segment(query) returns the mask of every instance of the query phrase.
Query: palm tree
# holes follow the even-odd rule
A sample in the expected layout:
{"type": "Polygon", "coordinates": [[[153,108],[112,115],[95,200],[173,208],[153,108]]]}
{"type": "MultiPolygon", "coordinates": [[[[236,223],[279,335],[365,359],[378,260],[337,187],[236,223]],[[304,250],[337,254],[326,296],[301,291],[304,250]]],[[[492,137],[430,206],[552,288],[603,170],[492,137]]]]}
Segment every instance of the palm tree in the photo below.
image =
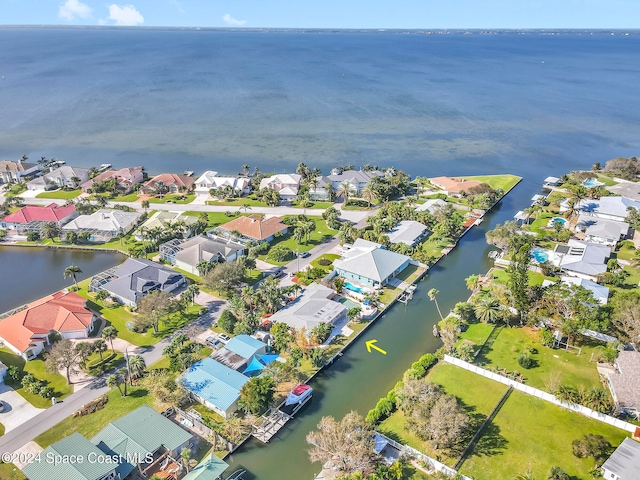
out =
{"type": "Polygon", "coordinates": [[[196,266],[196,268],[200,277],[203,277],[210,271],[215,267],[214,263],[207,261],[200,261],[196,266]]]}
{"type": "Polygon", "coordinates": [[[476,306],[474,311],[477,318],[484,323],[494,323],[500,316],[500,304],[498,300],[494,298],[490,297],[484,297],[476,306]]]}
{"type": "Polygon", "coordinates": [[[106,351],[107,347],[106,343],[103,339],[99,339],[93,343],[93,345],[94,351],[98,352],[100,357],[101,361],[103,360],[103,352],[106,351]]]}
{"type": "Polygon", "coordinates": [[[189,462],[191,455],[191,450],[188,448],[183,448],[180,453],[181,459],[186,468],[188,474],[189,470],[189,462]]]}
{"type": "Polygon", "coordinates": [[[105,290],[99,290],[96,294],[96,300],[100,302],[101,305],[104,306],[104,300],[105,300],[109,297],[109,293],[105,290]]]}
{"type": "Polygon", "coordinates": [[[72,277],[74,282],[76,291],[78,290],[78,286],[77,281],[76,274],[82,273],[82,271],[78,266],[74,265],[70,265],[65,269],[63,274],[64,278],[71,277],[72,277]]]}
{"type": "Polygon", "coordinates": [[[251,209],[251,207],[248,202],[247,204],[246,202],[241,205],[241,210],[244,210],[245,216],[246,214],[248,212],[246,211],[251,209]]]}
{"type": "Polygon", "coordinates": [[[141,204],[142,208],[144,208],[145,213],[147,213],[148,207],[149,209],[150,204],[149,200],[142,200],[141,204]]]}
{"type": "Polygon", "coordinates": [[[58,226],[55,222],[50,221],[45,223],[42,228],[42,238],[55,240],[53,239],[60,234],[60,230],[58,226]]]}
{"type": "Polygon", "coordinates": [[[110,342],[112,350],[115,354],[115,351],[113,345],[113,341],[116,337],[117,339],[118,331],[114,326],[110,325],[105,327],[104,328],[102,332],[102,339],[103,339],[110,342]]]}
{"type": "Polygon", "coordinates": [[[198,286],[194,283],[195,284],[191,284],[184,290],[183,295],[189,302],[193,306],[195,301],[195,297],[200,293],[200,290],[198,286]]]}
{"type": "Polygon", "coordinates": [[[378,197],[377,193],[373,187],[372,182],[368,182],[363,188],[361,192],[361,197],[365,200],[366,200],[368,204],[368,208],[370,208],[373,200],[378,198],[378,197]]]}
{"type": "Polygon", "coordinates": [[[471,275],[465,279],[466,284],[467,288],[473,292],[474,293],[478,286],[479,282],[479,276],[477,275],[471,275]]]}
{"type": "Polygon", "coordinates": [[[145,361],[143,357],[139,355],[135,355],[129,358],[129,369],[131,373],[130,382],[132,382],[132,378],[138,378],[142,377],[146,369],[146,365],[145,361]]]}
{"type": "Polygon", "coordinates": [[[444,320],[444,318],[439,307],[436,297],[439,293],[438,289],[433,288],[428,291],[429,300],[434,301],[441,320],[444,320]]]}
{"type": "Polygon", "coordinates": [[[343,181],[339,186],[336,192],[337,197],[341,197],[344,199],[345,205],[348,200],[350,196],[352,190],[351,189],[351,185],[348,181],[343,181]]]}
{"type": "Polygon", "coordinates": [[[122,397],[124,397],[122,389],[120,387],[120,380],[119,376],[115,374],[112,374],[107,377],[106,383],[109,388],[112,388],[117,387],[120,392],[122,397]]]}

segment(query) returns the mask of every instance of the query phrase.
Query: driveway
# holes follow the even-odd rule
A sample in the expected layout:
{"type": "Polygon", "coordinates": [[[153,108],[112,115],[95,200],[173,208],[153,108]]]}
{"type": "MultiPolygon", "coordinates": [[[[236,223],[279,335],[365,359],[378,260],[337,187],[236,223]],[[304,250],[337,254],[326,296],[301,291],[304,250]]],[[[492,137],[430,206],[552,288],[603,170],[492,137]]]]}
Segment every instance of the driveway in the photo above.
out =
{"type": "Polygon", "coordinates": [[[8,432],[16,428],[31,418],[44,411],[33,406],[17,393],[10,387],[2,383],[0,386],[0,399],[5,403],[5,411],[0,414],[0,421],[5,427],[5,432],[8,432]]]}
{"type": "Polygon", "coordinates": [[[640,201],[640,186],[637,182],[633,182],[620,179],[616,179],[621,182],[614,186],[606,187],[609,191],[626,197],[636,201],[640,201]]]}

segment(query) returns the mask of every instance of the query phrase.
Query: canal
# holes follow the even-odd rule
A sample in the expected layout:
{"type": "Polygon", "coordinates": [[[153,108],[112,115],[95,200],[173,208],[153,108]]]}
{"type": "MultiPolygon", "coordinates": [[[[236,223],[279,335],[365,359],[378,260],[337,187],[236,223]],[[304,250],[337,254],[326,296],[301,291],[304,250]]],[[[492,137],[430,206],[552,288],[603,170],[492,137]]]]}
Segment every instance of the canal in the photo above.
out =
{"type": "Polygon", "coordinates": [[[231,463],[228,473],[240,468],[246,469],[248,473],[244,478],[266,480],[298,479],[311,480],[320,470],[322,465],[309,463],[305,438],[308,432],[314,429],[322,416],[330,415],[338,419],[353,409],[363,415],[400,380],[404,371],[424,353],[434,352],[441,344],[432,334],[433,326],[439,319],[435,306],[426,295],[430,288],[436,288],[440,292],[437,298],[442,312],[448,312],[458,301],[464,301],[470,294],[463,279],[472,274],[486,272],[492,265],[487,255],[490,250],[485,241],[485,232],[497,224],[511,219],[517,209],[528,205],[530,197],[536,192],[539,185],[531,181],[523,181],[502,201],[499,207],[486,217],[481,225],[472,229],[460,242],[457,248],[439,262],[419,284],[413,300],[407,305],[398,303],[365,332],[333,365],[314,378],[310,384],[314,390],[313,400],[266,445],[252,438],[225,460],[231,463]],[[365,341],[376,338],[380,347],[387,351],[386,356],[376,352],[367,353],[365,341]]]}
{"type": "Polygon", "coordinates": [[[54,249],[11,246],[0,246],[0,313],[4,312],[66,287],[73,283],[72,279],[63,277],[64,270],[70,265],[77,265],[83,272],[76,276],[78,281],[82,280],[121,263],[125,257],[115,253],[86,251],[65,249],[54,249]]]}

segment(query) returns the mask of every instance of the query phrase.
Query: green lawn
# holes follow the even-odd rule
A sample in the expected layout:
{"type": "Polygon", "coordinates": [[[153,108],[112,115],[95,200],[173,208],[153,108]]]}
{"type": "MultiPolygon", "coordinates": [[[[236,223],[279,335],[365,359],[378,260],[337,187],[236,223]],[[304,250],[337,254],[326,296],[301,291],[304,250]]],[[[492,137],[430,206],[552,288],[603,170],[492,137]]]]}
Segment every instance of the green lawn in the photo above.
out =
{"type": "Polygon", "coordinates": [[[583,337],[582,351],[580,355],[571,351],[546,347],[541,344],[539,332],[529,328],[506,327],[500,330],[496,339],[490,347],[485,347],[481,355],[476,359],[476,363],[487,368],[491,366],[506,369],[510,372],[517,371],[523,374],[526,384],[540,389],[545,390],[545,381],[551,372],[560,371],[563,376],[562,383],[576,387],[582,385],[588,389],[597,386],[602,386],[596,367],[596,362],[590,362],[592,352],[597,352],[602,348],[599,343],[583,337]],[[537,364],[534,368],[524,369],[517,362],[518,355],[527,345],[538,351],[532,355],[537,364]]]}
{"type": "Polygon", "coordinates": [[[418,248],[425,253],[425,255],[434,257],[438,258],[442,255],[442,251],[449,243],[449,242],[433,237],[429,237],[426,241],[422,242],[417,248],[418,248]]]}
{"type": "MultiPolygon", "coordinates": [[[[236,212],[233,212],[233,216],[229,216],[224,212],[207,212],[208,222],[208,227],[213,227],[218,226],[222,224],[227,223],[237,217],[236,212]]],[[[204,212],[192,211],[188,211],[183,214],[185,215],[198,217],[204,212]]]]}
{"type": "MultiPolygon", "coordinates": [[[[12,352],[8,348],[4,347],[0,349],[0,361],[8,366],[14,365],[25,374],[29,373],[33,375],[37,378],[48,382],[48,386],[54,389],[55,395],[59,400],[65,398],[72,392],[73,387],[66,384],[66,378],[59,374],[50,372],[46,370],[44,360],[40,357],[26,362],[20,357],[12,352]]],[[[23,388],[21,384],[13,381],[7,377],[5,383],[15,389],[15,391],[37,408],[46,408],[51,406],[51,400],[29,392],[23,388]]]]}
{"type": "Polygon", "coordinates": [[[207,205],[218,206],[233,206],[242,207],[243,205],[264,207],[268,206],[265,202],[258,200],[244,197],[242,198],[238,198],[219,200],[211,200],[206,202],[207,205]]]}
{"type": "MultiPolygon", "coordinates": [[[[87,372],[95,376],[100,374],[100,373],[109,371],[117,367],[121,367],[125,366],[124,354],[120,352],[116,352],[114,357],[110,360],[105,363],[103,368],[101,369],[94,368],[92,372],[87,372]]],[[[97,363],[100,359],[99,353],[94,353],[88,358],[88,363],[97,363]]],[[[107,358],[113,353],[110,348],[110,343],[106,342],[109,348],[103,354],[103,358],[107,358]]]]}
{"type": "Polygon", "coordinates": [[[333,263],[335,260],[340,258],[340,255],[334,254],[323,254],[322,256],[316,259],[311,262],[312,267],[321,268],[327,270],[331,270],[333,269],[332,265],[331,265],[326,266],[318,264],[319,260],[324,259],[328,260],[333,263]]]}
{"type": "Polygon", "coordinates": [[[475,180],[489,184],[493,189],[500,188],[505,192],[507,192],[513,188],[523,178],[521,177],[509,174],[505,174],[503,175],[495,175],[475,176],[471,176],[459,177],[461,178],[471,180],[475,180]]]}
{"type": "Polygon", "coordinates": [[[64,190],[46,191],[41,193],[36,196],[36,198],[59,199],[72,199],[78,197],[82,192],[81,188],[74,190],[69,190],[71,191],[64,190]]]}
{"type": "Polygon", "coordinates": [[[139,198],[138,194],[134,193],[130,193],[132,194],[117,196],[109,200],[112,202],[136,202],[139,198]]]}
{"type": "Polygon", "coordinates": [[[631,241],[624,241],[619,249],[616,253],[616,258],[629,261],[634,257],[637,250],[636,249],[631,241]]]}
{"type": "Polygon", "coordinates": [[[549,220],[554,217],[558,217],[558,214],[551,212],[546,211],[542,211],[537,213],[534,221],[529,224],[529,230],[540,235],[544,235],[550,232],[551,230],[548,226],[549,220]]]}
{"type": "Polygon", "coordinates": [[[117,388],[113,389],[108,393],[109,401],[103,409],[88,415],[77,418],[68,417],[50,429],[40,435],[34,439],[37,444],[44,448],[59,440],[77,432],[89,439],[94,436],[109,423],[134,410],[143,405],[153,406],[153,398],[148,394],[146,390],[140,387],[128,387],[128,397],[123,397],[117,388]]]}
{"type": "MultiPolygon", "coordinates": [[[[338,232],[328,227],[323,219],[319,218],[311,218],[308,220],[315,222],[316,226],[315,230],[311,235],[310,240],[305,243],[299,243],[293,238],[292,233],[296,226],[289,226],[289,233],[280,237],[276,237],[270,244],[270,248],[276,245],[283,245],[290,248],[293,252],[297,249],[301,252],[308,251],[333,237],[338,232]]],[[[271,261],[267,257],[268,251],[267,254],[261,254],[259,258],[272,264],[281,266],[289,263],[294,257],[282,262],[271,261]]]]}
{"type": "Polygon", "coordinates": [[[611,186],[616,185],[620,182],[617,182],[610,177],[606,175],[602,174],[598,173],[600,174],[597,174],[597,180],[601,182],[606,186],[611,186]]]}
{"type": "MultiPolygon", "coordinates": [[[[312,202],[312,206],[309,206],[305,208],[312,209],[320,209],[325,210],[333,206],[334,204],[333,202],[313,201],[312,202]]],[[[306,207],[301,206],[299,201],[293,201],[291,205],[293,207],[302,209],[306,207]]]]}
{"type": "Polygon", "coordinates": [[[468,324],[467,330],[461,333],[460,336],[461,339],[466,340],[472,342],[478,346],[482,345],[493,331],[494,325],[480,322],[468,324]]]}
{"type": "Polygon", "coordinates": [[[593,466],[593,458],[579,459],[572,454],[571,442],[588,433],[604,435],[614,446],[618,446],[626,435],[624,431],[569,411],[544,401],[517,391],[513,391],[493,421],[488,425],[471,455],[465,461],[459,471],[463,474],[472,476],[478,480],[511,480],[530,469],[533,478],[544,479],[552,466],[557,465],[562,467],[572,479],[584,479],[591,478],[588,472],[593,466]]]}
{"type": "Polygon", "coordinates": [[[424,271],[424,268],[414,265],[410,264],[401,272],[395,277],[404,282],[411,283],[415,281],[424,271]]]}
{"type": "Polygon", "coordinates": [[[195,194],[191,193],[189,194],[168,194],[161,198],[153,197],[148,199],[150,204],[164,204],[168,203],[183,204],[187,204],[192,202],[195,198],[195,194]]]}
{"type": "MultiPolygon", "coordinates": [[[[427,377],[429,381],[442,385],[446,392],[457,397],[459,404],[463,406],[472,419],[473,424],[478,427],[490,412],[506,390],[506,386],[477,375],[473,373],[445,363],[440,363],[432,368],[427,377]]],[[[393,439],[402,443],[407,444],[432,457],[440,456],[442,461],[449,465],[455,464],[456,455],[449,456],[445,450],[434,450],[428,441],[423,441],[407,429],[405,416],[399,410],[381,423],[378,430],[393,439]]]]}
{"type": "Polygon", "coordinates": [[[25,480],[28,478],[12,463],[4,463],[0,462],[0,479],[5,480],[25,480]]]}
{"type": "MultiPolygon", "coordinates": [[[[546,277],[540,273],[528,271],[529,281],[530,286],[541,285],[546,278],[552,281],[558,281],[558,277],[546,277]]],[[[506,270],[500,268],[496,268],[492,270],[492,278],[499,283],[506,285],[508,284],[508,275],[506,270]]]]}

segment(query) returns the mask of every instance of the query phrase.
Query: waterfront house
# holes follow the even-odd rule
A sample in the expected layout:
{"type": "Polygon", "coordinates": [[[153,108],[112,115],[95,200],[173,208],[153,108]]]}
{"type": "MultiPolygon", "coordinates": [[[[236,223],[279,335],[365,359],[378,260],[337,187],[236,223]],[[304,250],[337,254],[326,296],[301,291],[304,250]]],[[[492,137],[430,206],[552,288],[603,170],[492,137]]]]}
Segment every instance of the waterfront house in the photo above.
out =
{"type": "Polygon", "coordinates": [[[313,198],[325,199],[328,196],[327,185],[331,185],[334,191],[337,191],[341,184],[346,182],[349,186],[349,189],[353,195],[359,195],[366,184],[370,182],[373,178],[386,176],[383,172],[375,170],[374,171],[352,170],[346,170],[327,176],[318,176],[310,187],[309,192],[313,198]]]}
{"type": "Polygon", "coordinates": [[[382,245],[358,238],[351,248],[343,253],[341,258],[335,261],[333,265],[337,274],[348,280],[352,280],[362,284],[378,288],[384,286],[390,279],[394,277],[408,266],[411,259],[408,256],[386,250],[382,245]]]}
{"type": "Polygon", "coordinates": [[[617,409],[624,412],[630,412],[634,413],[640,411],[640,352],[634,351],[624,350],[619,352],[614,365],[614,369],[607,374],[608,385],[610,389],[617,409]]]}
{"type": "Polygon", "coordinates": [[[391,230],[387,234],[390,242],[394,244],[402,243],[410,247],[414,246],[424,239],[429,233],[426,226],[416,221],[409,220],[405,220],[400,222],[391,230]]]}
{"type": "Polygon", "coordinates": [[[239,370],[246,365],[252,362],[257,355],[266,355],[268,348],[267,344],[249,335],[241,334],[230,339],[225,346],[213,354],[212,358],[236,370],[239,370]]]}
{"type": "Polygon", "coordinates": [[[194,188],[194,181],[193,177],[185,175],[165,173],[154,177],[144,183],[140,188],[140,193],[151,195],[159,195],[183,193],[188,193],[194,188]]]}
{"type": "Polygon", "coordinates": [[[249,177],[237,176],[218,176],[218,172],[212,171],[205,171],[195,182],[195,193],[200,197],[209,198],[210,190],[224,191],[228,192],[229,196],[233,194],[238,197],[251,192],[251,183],[249,177]]]}
{"type": "Polygon", "coordinates": [[[169,457],[177,459],[182,449],[188,447],[193,439],[193,435],[170,420],[148,406],[144,405],[112,422],[91,439],[92,443],[105,454],[120,459],[116,468],[116,472],[122,480],[135,469],[144,475],[150,475],[153,471],[157,471],[160,465],[169,457]]]}
{"type": "Polygon", "coordinates": [[[334,290],[316,283],[312,283],[292,302],[271,316],[269,320],[274,323],[284,323],[299,332],[304,328],[307,336],[310,336],[313,329],[320,324],[329,324],[334,325],[342,322],[346,322],[348,309],[342,304],[333,300],[336,294],[334,290]]]}
{"type": "Polygon", "coordinates": [[[155,213],[134,231],[134,238],[138,241],[143,241],[147,239],[149,232],[155,229],[160,229],[165,230],[170,228],[172,224],[179,222],[183,223],[186,230],[182,233],[185,238],[191,235],[190,227],[194,224],[198,222],[198,218],[193,216],[183,214],[182,212],[159,211],[155,213]]]}
{"type": "Polygon", "coordinates": [[[210,453],[181,480],[218,480],[222,478],[222,474],[225,472],[229,465],[223,460],[219,458],[212,453],[210,453]]]}
{"type": "Polygon", "coordinates": [[[41,231],[45,223],[54,222],[59,229],[78,216],[74,204],[60,206],[54,203],[44,206],[28,205],[4,217],[0,222],[0,228],[8,230],[16,230],[18,234],[25,234],[31,231],[41,231]]]}
{"type": "Polygon", "coordinates": [[[188,369],[181,377],[179,381],[181,385],[189,391],[194,399],[222,416],[226,418],[238,409],[238,401],[240,397],[240,391],[244,384],[249,381],[249,377],[213,359],[208,357],[192,365],[188,369]]]}
{"type": "Polygon", "coordinates": [[[480,186],[483,182],[472,180],[442,176],[438,177],[429,178],[430,183],[440,189],[449,196],[459,196],[469,194],[471,189],[480,186]]]}
{"type": "Polygon", "coordinates": [[[185,241],[175,239],[165,243],[160,246],[160,255],[162,259],[181,269],[193,274],[199,275],[198,264],[202,262],[214,263],[235,261],[240,256],[246,252],[246,248],[244,245],[220,238],[209,238],[205,236],[197,236],[185,241]]]}
{"type": "MultiPolygon", "coordinates": [[[[640,210],[640,202],[635,201],[623,196],[608,196],[597,199],[584,199],[577,202],[575,208],[579,210],[580,214],[596,217],[602,219],[624,222],[628,215],[630,208],[640,210]]],[[[560,205],[560,212],[566,212],[569,208],[569,203],[570,199],[564,199],[560,205]]]]}
{"type": "Polygon", "coordinates": [[[127,234],[135,227],[142,214],[141,212],[126,212],[121,210],[101,209],[92,214],[79,216],[62,227],[64,233],[72,231],[78,233],[89,232],[90,236],[89,240],[93,242],[107,242],[114,239],[120,234],[127,234]]]}
{"type": "Polygon", "coordinates": [[[560,178],[552,176],[547,176],[549,177],[546,177],[543,184],[543,188],[550,189],[559,185],[560,185],[560,178]]]}
{"type": "Polygon", "coordinates": [[[81,184],[81,189],[86,193],[91,193],[93,186],[97,183],[110,180],[114,180],[119,190],[124,194],[131,193],[136,187],[136,186],[144,181],[144,169],[141,165],[137,167],[128,167],[117,170],[107,170],[101,173],[89,180],[81,184]]]}
{"type": "Polygon", "coordinates": [[[24,162],[20,160],[16,162],[7,160],[0,161],[0,183],[20,182],[25,178],[35,175],[40,171],[40,166],[37,164],[24,162]]]}
{"type": "MultiPolygon", "coordinates": [[[[610,291],[608,287],[600,285],[592,281],[577,277],[563,276],[561,278],[561,282],[568,285],[574,285],[579,286],[591,292],[592,295],[595,301],[602,305],[606,305],[608,302],[609,293],[610,291]]],[[[554,284],[557,282],[545,279],[542,284],[542,287],[546,287],[554,284]]]]}
{"type": "Polygon", "coordinates": [[[279,192],[281,200],[290,201],[296,198],[300,185],[301,179],[302,179],[301,175],[295,174],[279,174],[264,178],[261,181],[259,189],[261,190],[268,188],[275,190],[279,192]]]}
{"type": "Polygon", "coordinates": [[[120,266],[95,276],[91,279],[89,290],[93,292],[104,290],[108,292],[114,300],[134,308],[142,298],[153,291],[171,292],[186,284],[185,276],[150,260],[129,258],[120,266]]]}
{"type": "Polygon", "coordinates": [[[571,239],[567,245],[556,245],[554,252],[554,264],[562,269],[560,270],[567,275],[582,278],[596,282],[599,275],[605,273],[607,269],[606,263],[611,253],[610,248],[604,245],[595,244],[571,239]]]}
{"type": "Polygon", "coordinates": [[[28,182],[27,187],[28,190],[48,190],[62,188],[67,188],[76,189],[81,184],[89,180],[88,169],[63,165],[28,182]]]}
{"type": "Polygon", "coordinates": [[[600,218],[589,215],[580,215],[576,224],[576,231],[583,231],[585,241],[593,243],[603,244],[612,247],[619,241],[628,237],[630,226],[628,223],[600,218]]]}
{"type": "Polygon", "coordinates": [[[434,215],[437,210],[446,206],[447,202],[441,199],[428,199],[426,202],[416,207],[416,211],[419,212],[426,211],[434,215]]]}
{"type": "Polygon", "coordinates": [[[636,480],[640,478],[640,443],[626,436],[622,442],[604,463],[601,468],[603,478],[607,480],[636,480]]]}
{"type": "Polygon", "coordinates": [[[117,462],[113,460],[109,461],[95,461],[106,457],[105,453],[79,433],[77,432],[52,444],[42,451],[38,458],[43,460],[34,459],[22,468],[23,472],[29,480],[115,480],[120,478],[116,472],[117,462]],[[62,461],[62,459],[72,459],[76,461],[62,461]]]}
{"type": "Polygon", "coordinates": [[[282,222],[282,217],[276,217],[264,218],[257,215],[241,216],[225,224],[221,225],[212,231],[215,236],[220,236],[226,238],[234,238],[234,232],[238,232],[241,237],[234,239],[242,243],[249,241],[266,242],[272,241],[277,234],[283,234],[287,233],[288,226],[282,222]]]}
{"type": "Polygon", "coordinates": [[[50,342],[49,338],[50,334],[55,333],[66,339],[79,338],[87,338],[94,328],[95,314],[86,307],[86,299],[73,292],[69,293],[58,292],[28,304],[26,308],[0,321],[0,337],[8,348],[26,360],[32,359],[39,355],[50,342]]]}

